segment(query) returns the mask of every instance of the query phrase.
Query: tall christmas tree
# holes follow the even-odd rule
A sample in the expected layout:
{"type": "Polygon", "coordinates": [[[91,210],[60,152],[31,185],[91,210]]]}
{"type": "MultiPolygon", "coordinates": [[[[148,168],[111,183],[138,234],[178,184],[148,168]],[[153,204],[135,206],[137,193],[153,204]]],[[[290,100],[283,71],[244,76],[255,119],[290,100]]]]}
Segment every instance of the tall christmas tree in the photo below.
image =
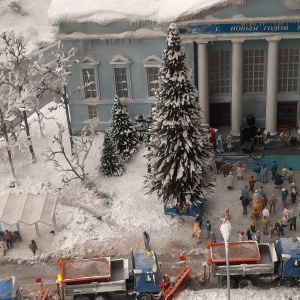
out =
{"type": "Polygon", "coordinates": [[[116,147],[111,137],[109,130],[106,130],[105,133],[102,150],[101,163],[99,171],[101,173],[106,176],[118,176],[122,175],[124,167],[124,165],[121,159],[117,153],[116,152],[116,147]]]}
{"type": "Polygon", "coordinates": [[[176,24],[171,24],[168,30],[168,34],[166,42],[166,46],[163,52],[163,65],[160,72],[160,78],[162,83],[159,94],[159,98],[153,112],[153,122],[150,133],[151,141],[151,149],[147,154],[148,161],[151,166],[151,173],[147,175],[145,185],[151,195],[155,191],[162,202],[171,206],[178,204],[192,204],[196,202],[200,202],[205,198],[205,194],[210,191],[207,180],[212,156],[211,148],[208,137],[208,130],[201,126],[200,108],[197,102],[197,93],[191,82],[191,71],[186,67],[185,63],[186,55],[184,50],[181,46],[181,42],[176,24]]]}
{"type": "Polygon", "coordinates": [[[137,137],[133,128],[132,123],[129,117],[127,109],[122,105],[119,98],[115,95],[114,104],[111,111],[112,117],[111,116],[110,126],[112,134],[113,141],[114,141],[119,152],[123,156],[125,160],[128,160],[136,150],[139,145],[139,141],[137,137]]]}

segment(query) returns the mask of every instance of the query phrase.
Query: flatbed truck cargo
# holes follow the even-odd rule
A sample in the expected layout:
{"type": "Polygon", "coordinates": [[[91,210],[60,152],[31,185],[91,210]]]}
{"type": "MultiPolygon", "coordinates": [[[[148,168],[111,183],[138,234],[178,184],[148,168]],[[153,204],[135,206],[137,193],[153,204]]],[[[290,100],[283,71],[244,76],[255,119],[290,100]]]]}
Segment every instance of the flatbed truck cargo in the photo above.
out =
{"type": "Polygon", "coordinates": [[[13,276],[7,276],[9,277],[1,278],[0,279],[0,299],[3,300],[22,300],[22,294],[21,290],[18,285],[15,277],[13,276]]]}
{"type": "Polygon", "coordinates": [[[161,269],[156,254],[152,251],[137,253],[132,254],[132,269],[129,269],[129,260],[124,258],[118,259],[113,259],[109,257],[96,258],[92,259],[60,260],[59,265],[62,272],[58,275],[57,284],[57,290],[59,295],[63,300],[70,298],[76,300],[102,300],[112,298],[124,298],[128,295],[136,296],[137,300],[166,299],[171,299],[176,290],[185,279],[189,279],[191,267],[186,267],[185,256],[180,259],[185,261],[183,268],[174,282],[170,282],[169,278],[162,276],[161,269]]]}
{"type": "MultiPolygon", "coordinates": [[[[289,287],[300,283],[300,238],[281,238],[275,243],[266,243],[258,244],[254,241],[248,242],[233,242],[234,247],[229,248],[229,260],[230,282],[231,288],[241,287],[242,288],[250,284],[256,283],[258,281],[270,282],[278,280],[279,284],[289,287]],[[256,243],[257,251],[253,245],[251,245],[251,251],[247,254],[238,251],[233,252],[239,247],[248,243],[256,243]],[[230,249],[235,249],[231,254],[230,249]]],[[[224,257],[217,257],[216,250],[220,246],[225,253],[225,243],[212,243],[207,245],[210,251],[208,258],[208,264],[212,269],[212,273],[222,284],[224,288],[227,287],[227,272],[226,261],[224,257]]]]}

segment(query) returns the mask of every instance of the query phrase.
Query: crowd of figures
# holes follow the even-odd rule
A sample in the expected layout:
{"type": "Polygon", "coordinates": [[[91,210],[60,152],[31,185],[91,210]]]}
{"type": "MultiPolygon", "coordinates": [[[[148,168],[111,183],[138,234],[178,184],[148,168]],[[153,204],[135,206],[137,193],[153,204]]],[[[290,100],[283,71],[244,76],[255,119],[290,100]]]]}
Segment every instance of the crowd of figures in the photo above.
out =
{"type": "MultiPolygon", "coordinates": [[[[261,234],[267,235],[270,233],[272,239],[275,234],[279,236],[284,235],[284,228],[288,226],[290,230],[296,230],[296,223],[297,215],[300,216],[300,200],[298,200],[296,212],[288,208],[288,203],[293,204],[297,202],[298,190],[297,186],[293,182],[294,171],[290,166],[288,169],[283,165],[280,171],[275,160],[269,170],[265,164],[261,166],[258,164],[254,167],[253,172],[254,174],[250,176],[248,182],[242,190],[240,198],[243,214],[248,216],[248,210],[250,210],[249,221],[249,227],[246,232],[247,239],[252,241],[253,237],[260,243],[261,239],[261,234]],[[267,183],[270,179],[273,181],[275,190],[280,188],[283,211],[278,221],[272,223],[269,219],[270,214],[277,215],[276,208],[278,205],[278,200],[274,193],[268,196],[261,184],[258,189],[255,189],[255,185],[259,183],[263,184],[267,183]],[[257,230],[258,222],[260,222],[261,232],[257,230]],[[289,184],[288,188],[282,187],[285,182],[289,184]]],[[[233,189],[235,178],[232,171],[231,165],[225,161],[221,167],[221,171],[225,178],[225,184],[228,189],[233,189]]],[[[244,165],[239,163],[236,170],[236,174],[237,180],[243,180],[244,165]]],[[[244,231],[238,231],[240,240],[244,240],[245,236],[244,231]]]]}

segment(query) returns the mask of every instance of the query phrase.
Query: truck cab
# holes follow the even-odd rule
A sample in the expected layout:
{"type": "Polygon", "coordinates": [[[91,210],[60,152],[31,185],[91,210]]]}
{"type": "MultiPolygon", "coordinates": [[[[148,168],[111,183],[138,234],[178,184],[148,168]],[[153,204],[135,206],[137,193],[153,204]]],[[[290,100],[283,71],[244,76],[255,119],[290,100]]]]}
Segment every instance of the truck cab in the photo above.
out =
{"type": "Polygon", "coordinates": [[[300,238],[282,238],[278,240],[276,248],[277,248],[277,253],[280,264],[279,268],[279,272],[281,276],[280,284],[287,286],[294,286],[300,282],[300,238]]]}
{"type": "Polygon", "coordinates": [[[139,253],[133,253],[133,268],[134,284],[136,293],[139,300],[160,299],[162,290],[160,283],[162,280],[162,276],[159,264],[158,265],[157,257],[155,253],[151,251],[147,252],[139,253]]]}
{"type": "Polygon", "coordinates": [[[18,286],[16,279],[14,276],[9,276],[5,278],[0,278],[0,299],[3,300],[22,300],[22,295],[21,291],[18,286]]]}

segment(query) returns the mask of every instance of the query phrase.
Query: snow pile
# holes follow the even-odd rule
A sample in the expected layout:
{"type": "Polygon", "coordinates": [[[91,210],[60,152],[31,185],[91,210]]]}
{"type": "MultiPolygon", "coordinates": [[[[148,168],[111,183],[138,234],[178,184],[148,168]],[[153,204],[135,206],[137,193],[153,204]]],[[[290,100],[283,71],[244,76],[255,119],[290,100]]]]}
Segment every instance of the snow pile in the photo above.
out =
{"type": "Polygon", "coordinates": [[[144,0],[125,0],[121,1],[115,0],[87,0],[83,1],[79,0],[52,0],[49,10],[50,21],[53,25],[57,25],[61,22],[95,22],[104,25],[116,22],[128,21],[132,22],[149,21],[154,21],[158,23],[170,23],[179,19],[183,19],[217,6],[223,7],[230,4],[243,2],[240,0],[191,0],[187,1],[183,0],[177,0],[175,5],[173,0],[153,0],[150,5],[144,0]]]}

